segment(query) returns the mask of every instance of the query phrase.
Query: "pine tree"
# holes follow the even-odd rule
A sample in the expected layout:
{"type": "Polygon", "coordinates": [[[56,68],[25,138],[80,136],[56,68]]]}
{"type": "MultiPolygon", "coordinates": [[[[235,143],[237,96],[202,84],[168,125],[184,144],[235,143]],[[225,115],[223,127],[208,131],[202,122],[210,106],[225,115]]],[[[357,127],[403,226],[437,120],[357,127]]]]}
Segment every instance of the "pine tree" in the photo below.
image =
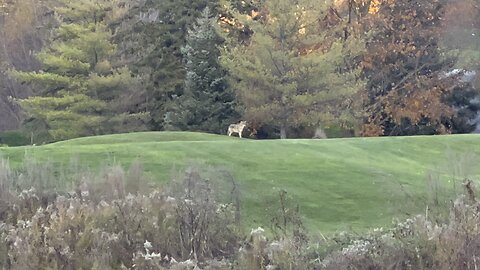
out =
{"type": "Polygon", "coordinates": [[[355,80],[359,73],[359,68],[349,68],[344,64],[347,58],[356,56],[363,49],[362,44],[356,44],[354,39],[344,40],[338,29],[320,23],[318,18],[322,18],[328,7],[325,3],[297,0],[266,0],[259,13],[265,14],[255,21],[251,16],[242,16],[239,12],[231,11],[242,24],[254,31],[248,46],[238,46],[224,51],[223,62],[232,78],[232,83],[244,110],[244,118],[250,122],[273,125],[280,129],[280,138],[286,138],[287,129],[305,126],[328,126],[329,124],[341,122],[346,123],[353,119],[348,108],[352,101],[352,96],[363,88],[363,83],[355,80]]]}
{"type": "Polygon", "coordinates": [[[183,130],[197,130],[220,133],[224,131],[235,115],[234,106],[234,97],[232,92],[228,89],[225,77],[225,72],[218,62],[220,53],[217,47],[222,41],[221,37],[217,34],[215,28],[216,21],[208,6],[202,13],[196,24],[188,32],[186,40],[187,44],[182,49],[186,71],[186,75],[184,93],[178,100],[178,108],[173,118],[173,125],[183,130]]]}
{"type": "Polygon", "coordinates": [[[37,88],[37,96],[18,101],[30,118],[26,120],[38,127],[46,128],[54,140],[66,139],[81,136],[142,129],[148,115],[137,111],[138,98],[141,94],[137,87],[137,82],[131,75],[129,69],[112,67],[111,58],[115,51],[115,47],[111,42],[112,35],[108,29],[107,24],[111,10],[115,8],[115,2],[106,0],[61,0],[62,5],[56,8],[55,12],[59,19],[59,26],[55,30],[53,42],[36,55],[42,65],[42,69],[34,72],[15,71],[11,73],[19,80],[30,83],[37,88]]]}

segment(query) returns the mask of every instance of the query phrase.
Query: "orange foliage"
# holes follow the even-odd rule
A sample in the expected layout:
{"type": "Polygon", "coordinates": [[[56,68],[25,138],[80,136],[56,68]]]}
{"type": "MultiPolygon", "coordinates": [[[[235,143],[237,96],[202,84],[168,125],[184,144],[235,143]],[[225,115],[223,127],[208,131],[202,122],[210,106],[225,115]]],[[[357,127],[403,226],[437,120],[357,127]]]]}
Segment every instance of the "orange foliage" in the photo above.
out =
{"type": "Polygon", "coordinates": [[[413,91],[404,96],[399,97],[397,92],[393,91],[389,93],[385,108],[385,113],[392,115],[393,120],[398,123],[400,123],[402,119],[407,118],[414,123],[418,123],[424,118],[434,119],[441,115],[449,115],[453,113],[453,109],[443,103],[442,99],[446,90],[436,86],[431,89],[419,89],[415,87],[413,91]]]}
{"type": "Polygon", "coordinates": [[[381,3],[381,0],[372,0],[369,7],[368,13],[373,14],[375,14],[379,12],[381,3]]]}
{"type": "Polygon", "coordinates": [[[384,134],[384,130],[382,126],[372,123],[367,123],[363,125],[360,134],[364,137],[376,137],[380,136],[384,134]]]}
{"type": "MultiPolygon", "coordinates": [[[[387,126],[391,129],[395,126],[400,126],[406,123],[410,125],[426,125],[438,133],[449,133],[449,128],[445,126],[442,121],[452,117],[456,112],[444,102],[446,96],[450,94],[453,89],[453,79],[440,79],[440,74],[451,66],[452,61],[441,56],[438,46],[442,32],[443,14],[445,7],[440,2],[434,1],[387,1],[372,1],[371,7],[375,14],[366,20],[363,26],[369,30],[373,29],[377,33],[367,43],[367,50],[362,63],[365,74],[369,79],[368,88],[367,120],[363,128],[363,134],[368,136],[392,134],[392,130],[387,130],[387,126]]],[[[400,129],[394,129],[396,133],[400,129]]]]}

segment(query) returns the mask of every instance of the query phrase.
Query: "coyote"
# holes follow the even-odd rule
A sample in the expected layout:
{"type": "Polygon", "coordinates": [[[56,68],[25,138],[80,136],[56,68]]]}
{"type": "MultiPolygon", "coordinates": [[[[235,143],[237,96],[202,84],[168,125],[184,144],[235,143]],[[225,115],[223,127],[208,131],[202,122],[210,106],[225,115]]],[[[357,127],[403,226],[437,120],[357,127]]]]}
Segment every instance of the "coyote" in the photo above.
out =
{"type": "Polygon", "coordinates": [[[246,121],[240,121],[240,123],[238,124],[231,124],[228,128],[228,136],[230,136],[234,133],[237,133],[240,138],[242,138],[242,133],[247,124],[246,121]]]}

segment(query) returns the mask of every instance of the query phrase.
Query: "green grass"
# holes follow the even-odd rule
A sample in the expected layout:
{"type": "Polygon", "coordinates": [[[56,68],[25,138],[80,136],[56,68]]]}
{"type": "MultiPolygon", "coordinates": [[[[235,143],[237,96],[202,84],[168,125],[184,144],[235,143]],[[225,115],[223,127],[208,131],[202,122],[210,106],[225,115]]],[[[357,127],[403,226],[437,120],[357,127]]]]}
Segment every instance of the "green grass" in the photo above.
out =
{"type": "Polygon", "coordinates": [[[301,212],[305,216],[307,225],[315,232],[329,233],[345,229],[362,229],[391,224],[392,217],[420,213],[425,207],[420,203],[425,196],[427,176],[432,170],[448,179],[451,175],[460,176],[472,168],[471,174],[474,178],[480,174],[469,156],[465,161],[471,161],[471,165],[460,161],[462,155],[480,153],[480,136],[475,135],[331,139],[327,140],[248,140],[208,134],[173,132],[147,132],[82,138],[43,146],[0,148],[0,154],[9,159],[13,167],[19,167],[26,155],[40,160],[67,163],[73,156],[77,156],[83,164],[96,168],[115,161],[126,166],[134,159],[139,159],[149,175],[157,181],[168,181],[173,171],[179,171],[190,162],[198,162],[210,165],[218,165],[230,169],[242,188],[244,204],[244,216],[247,226],[259,226],[267,223],[270,210],[275,202],[275,191],[282,187],[299,203],[301,212]],[[460,162],[467,168],[459,169],[460,162]]]}

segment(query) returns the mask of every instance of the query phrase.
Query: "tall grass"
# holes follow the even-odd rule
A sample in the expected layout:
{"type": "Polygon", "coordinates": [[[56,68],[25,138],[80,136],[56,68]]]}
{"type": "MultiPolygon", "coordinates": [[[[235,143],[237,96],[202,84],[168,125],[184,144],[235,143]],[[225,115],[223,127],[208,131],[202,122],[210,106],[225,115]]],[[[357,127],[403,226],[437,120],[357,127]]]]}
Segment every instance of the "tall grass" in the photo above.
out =
{"type": "Polygon", "coordinates": [[[0,247],[0,264],[5,269],[156,269],[189,266],[185,261],[191,260],[198,264],[213,260],[221,261],[223,258],[232,257],[239,245],[237,217],[237,205],[218,199],[214,180],[207,178],[195,167],[191,167],[172,181],[169,187],[148,187],[144,181],[143,172],[140,164],[134,161],[127,172],[119,166],[106,167],[98,174],[81,171],[68,176],[60,173],[49,164],[27,163],[23,172],[14,172],[9,168],[8,161],[0,160],[0,197],[2,201],[0,209],[0,234],[2,241],[0,247]],[[58,184],[67,177],[73,188],[58,184]]]}

